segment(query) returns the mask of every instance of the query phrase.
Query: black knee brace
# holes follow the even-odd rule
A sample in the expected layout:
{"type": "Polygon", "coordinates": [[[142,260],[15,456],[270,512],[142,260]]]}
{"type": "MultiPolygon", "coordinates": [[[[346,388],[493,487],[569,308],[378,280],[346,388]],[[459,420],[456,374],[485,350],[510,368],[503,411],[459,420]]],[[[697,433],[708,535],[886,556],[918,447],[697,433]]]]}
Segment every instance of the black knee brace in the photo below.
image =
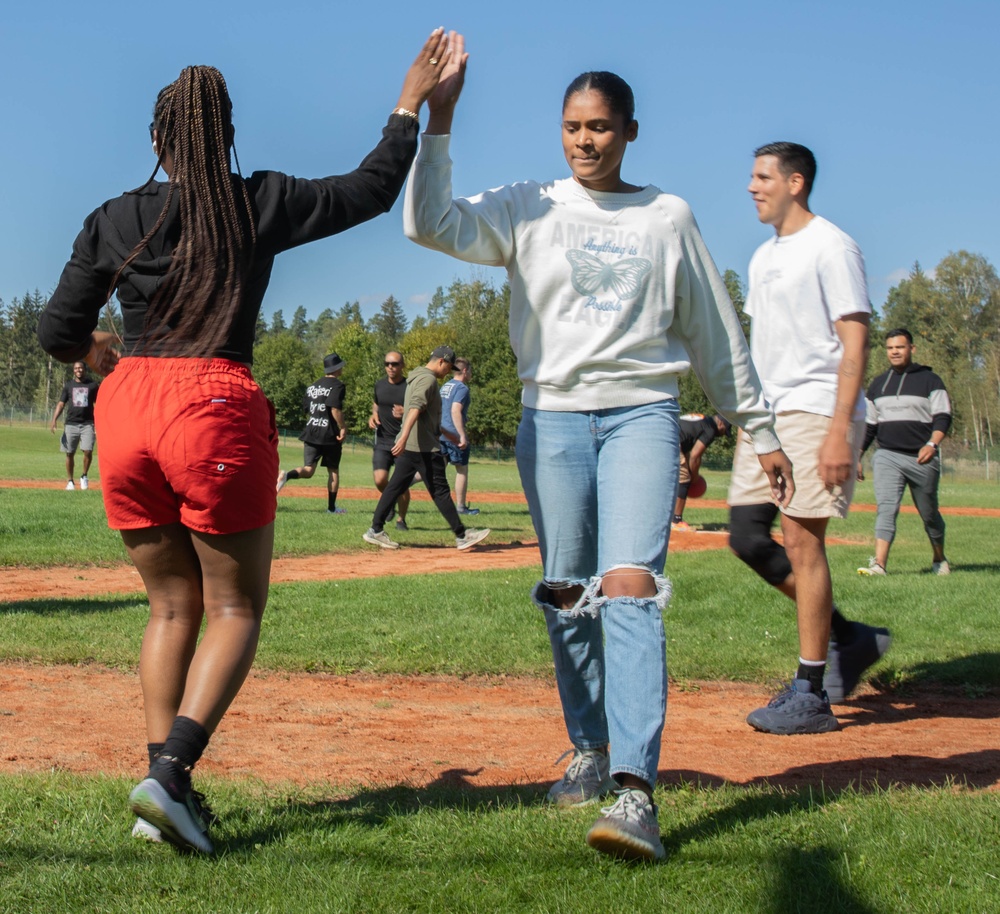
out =
{"type": "Polygon", "coordinates": [[[678,487],[677,496],[678,499],[686,499],[688,494],[690,483],[679,483],[678,487]]]}
{"type": "Polygon", "coordinates": [[[730,529],[729,544],[734,553],[768,583],[777,586],[787,579],[792,571],[785,549],[772,538],[770,531],[778,512],[777,506],[770,504],[733,506],[730,511],[730,529]]]}

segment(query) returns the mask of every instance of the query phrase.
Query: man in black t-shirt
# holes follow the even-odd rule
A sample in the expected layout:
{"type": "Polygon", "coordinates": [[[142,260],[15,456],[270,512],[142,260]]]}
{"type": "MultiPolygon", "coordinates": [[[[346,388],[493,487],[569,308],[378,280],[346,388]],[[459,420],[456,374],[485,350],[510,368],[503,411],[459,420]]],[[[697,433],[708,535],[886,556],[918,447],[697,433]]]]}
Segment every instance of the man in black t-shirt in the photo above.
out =
{"type": "Polygon", "coordinates": [[[304,455],[303,466],[279,474],[276,486],[278,492],[292,479],[308,479],[313,476],[318,462],[328,469],[328,514],[346,514],[346,510],[336,505],[339,488],[339,469],[342,452],[342,443],[346,435],[346,424],[342,413],[346,390],[344,385],[339,379],[344,367],[344,362],[337,353],[330,353],[324,359],[325,375],[307,388],[303,398],[303,409],[308,417],[305,429],[299,437],[304,443],[304,455]]]}
{"type": "MultiPolygon", "coordinates": [[[[401,429],[406,382],[403,376],[404,358],[398,351],[386,352],[384,363],[386,377],[375,382],[372,411],[367,425],[376,433],[372,460],[373,478],[379,494],[384,491],[389,479],[389,472],[395,464],[395,457],[392,453],[392,447],[401,429]]],[[[396,508],[398,515],[395,529],[406,532],[407,528],[406,519],[411,494],[407,488],[398,498],[396,508]]]]}
{"type": "Polygon", "coordinates": [[[66,491],[74,490],[75,453],[78,447],[83,451],[83,470],[80,480],[80,490],[86,490],[89,486],[88,474],[96,441],[94,421],[94,409],[100,381],[88,379],[86,364],[79,360],[73,364],[73,379],[65,383],[51,421],[50,430],[54,434],[59,416],[65,411],[65,425],[59,448],[64,453],[67,478],[66,491]]]}
{"type": "Polygon", "coordinates": [[[703,415],[691,413],[680,417],[680,471],[678,493],[671,529],[675,531],[689,531],[693,529],[682,519],[690,485],[699,477],[701,460],[709,445],[720,435],[728,435],[732,424],[722,416],[718,414],[710,418],[703,415]]]}

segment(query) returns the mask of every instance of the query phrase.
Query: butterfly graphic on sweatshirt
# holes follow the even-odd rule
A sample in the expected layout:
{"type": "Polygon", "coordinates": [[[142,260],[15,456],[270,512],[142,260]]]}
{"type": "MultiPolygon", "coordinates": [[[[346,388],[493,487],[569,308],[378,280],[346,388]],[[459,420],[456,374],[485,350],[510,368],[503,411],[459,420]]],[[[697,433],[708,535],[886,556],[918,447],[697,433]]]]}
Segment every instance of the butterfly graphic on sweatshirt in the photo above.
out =
{"type": "Polygon", "coordinates": [[[594,296],[602,293],[611,292],[624,302],[638,296],[644,279],[652,271],[652,263],[648,259],[636,257],[625,258],[612,263],[606,263],[595,256],[584,251],[570,250],[565,253],[572,266],[571,281],[575,290],[583,296],[594,296]]]}

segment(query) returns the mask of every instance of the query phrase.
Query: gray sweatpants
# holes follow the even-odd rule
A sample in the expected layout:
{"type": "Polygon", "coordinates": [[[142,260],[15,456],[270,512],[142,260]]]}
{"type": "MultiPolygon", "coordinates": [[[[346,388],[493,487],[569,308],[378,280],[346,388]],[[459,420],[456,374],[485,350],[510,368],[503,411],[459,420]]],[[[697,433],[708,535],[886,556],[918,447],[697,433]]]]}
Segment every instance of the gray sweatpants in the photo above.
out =
{"type": "Polygon", "coordinates": [[[923,521],[925,530],[932,544],[944,544],[945,524],[938,507],[938,488],[940,473],[940,458],[936,455],[931,461],[922,465],[917,462],[916,456],[885,449],[877,449],[872,458],[872,462],[877,510],[875,529],[876,538],[892,543],[896,532],[896,521],[905,488],[909,487],[914,504],[923,521]]]}

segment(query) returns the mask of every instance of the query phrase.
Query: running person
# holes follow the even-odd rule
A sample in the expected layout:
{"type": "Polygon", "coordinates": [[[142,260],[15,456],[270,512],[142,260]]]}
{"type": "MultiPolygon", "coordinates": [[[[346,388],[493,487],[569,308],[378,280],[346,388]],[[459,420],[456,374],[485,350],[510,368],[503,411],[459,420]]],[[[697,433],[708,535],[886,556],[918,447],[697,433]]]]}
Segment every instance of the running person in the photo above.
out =
{"type": "MultiPolygon", "coordinates": [[[[406,385],[406,380],[403,373],[405,367],[403,355],[395,350],[385,353],[384,361],[385,377],[377,380],[374,386],[372,409],[367,426],[376,433],[372,459],[373,479],[379,494],[384,491],[389,479],[389,472],[393,467],[396,459],[392,449],[401,428],[406,385]]],[[[406,521],[410,500],[410,492],[408,488],[398,496],[396,507],[398,514],[396,529],[402,532],[409,530],[406,521]]]]}
{"type": "Polygon", "coordinates": [[[157,97],[151,130],[154,154],[168,176],[107,202],[87,218],[58,285],[39,321],[38,336],[44,350],[65,362],[83,358],[97,373],[106,374],[95,418],[102,442],[103,496],[110,527],[118,529],[147,590],[151,613],[139,660],[151,768],[130,796],[132,808],[145,822],[140,831],[204,853],[212,853],[205,813],[189,775],[248,673],[255,654],[268,587],[276,503],[277,439],[273,409],[250,375],[254,329],[275,256],[292,247],[332,235],[391,209],[416,150],[419,108],[437,82],[447,51],[447,37],[436,29],[408,71],[399,99],[377,146],[353,173],[307,181],[275,172],[256,172],[245,180],[234,170],[232,106],[222,75],[212,67],[189,67],[157,97]],[[124,334],[122,359],[110,334],[95,330],[101,308],[115,288],[122,304],[124,334]]]}
{"type": "Polygon", "coordinates": [[[337,353],[331,353],[324,357],[324,376],[308,386],[302,400],[303,410],[308,416],[305,428],[299,437],[304,443],[303,465],[295,469],[279,472],[276,485],[276,493],[280,491],[290,479],[311,479],[319,462],[328,470],[328,514],[346,514],[346,510],[336,505],[339,488],[339,470],[342,454],[342,444],[347,432],[343,411],[346,390],[344,385],[339,379],[344,367],[344,362],[337,353]]]}
{"type": "Polygon", "coordinates": [[[429,103],[431,117],[405,195],[404,226],[410,239],[466,261],[506,267],[511,290],[510,336],[523,386],[523,413],[516,444],[518,466],[542,554],[543,577],[531,594],[547,623],[564,717],[575,754],[564,776],[548,794],[559,805],[580,805],[616,789],[616,799],[588,833],[588,843],[603,853],[656,860],[664,856],[652,793],[657,776],[667,685],[663,612],[671,588],[663,573],[678,477],[678,376],[692,365],[717,407],[749,430],[779,499],[792,494],[789,463],[782,452],[734,310],[687,204],[651,185],[632,186],[621,179],[622,156],[638,132],[631,89],[619,76],[605,72],[584,73],[568,86],[562,105],[562,144],[571,177],[542,184],[530,180],[467,198],[452,199],[449,136],[467,62],[462,36],[452,34],[452,58],[429,103]]]}

